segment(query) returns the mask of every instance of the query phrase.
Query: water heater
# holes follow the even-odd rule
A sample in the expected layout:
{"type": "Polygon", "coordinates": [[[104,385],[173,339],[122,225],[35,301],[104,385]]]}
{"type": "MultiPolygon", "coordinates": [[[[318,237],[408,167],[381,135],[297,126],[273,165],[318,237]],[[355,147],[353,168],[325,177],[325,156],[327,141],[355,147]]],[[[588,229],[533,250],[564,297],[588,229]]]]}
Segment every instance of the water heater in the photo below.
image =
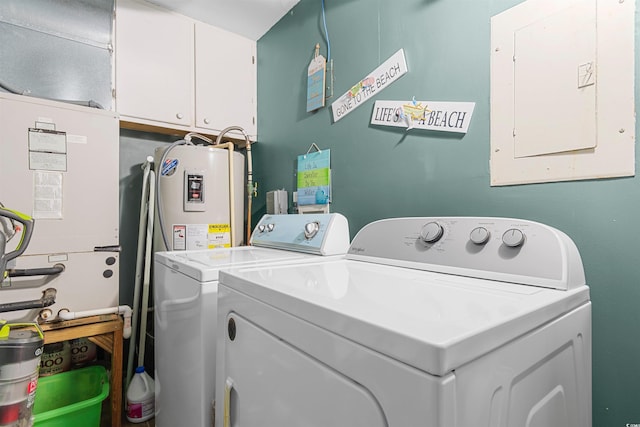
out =
{"type": "Polygon", "coordinates": [[[155,152],[156,172],[158,176],[157,190],[158,208],[156,214],[154,245],[155,251],[213,249],[211,248],[238,246],[243,244],[245,184],[245,159],[243,154],[227,149],[203,145],[178,145],[169,147],[159,147],[155,152]],[[161,215],[164,240],[161,234],[159,215],[161,215]],[[170,150],[165,156],[165,150],[170,150]]]}

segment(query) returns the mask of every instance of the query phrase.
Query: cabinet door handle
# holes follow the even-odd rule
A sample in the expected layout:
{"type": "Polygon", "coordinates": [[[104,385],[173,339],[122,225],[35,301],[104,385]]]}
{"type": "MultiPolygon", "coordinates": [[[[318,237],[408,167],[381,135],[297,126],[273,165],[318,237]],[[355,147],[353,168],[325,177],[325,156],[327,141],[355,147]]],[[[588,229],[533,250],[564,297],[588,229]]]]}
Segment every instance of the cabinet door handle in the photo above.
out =
{"type": "Polygon", "coordinates": [[[203,119],[205,120],[203,120],[205,124],[210,124],[210,119],[206,118],[203,119]]]}
{"type": "Polygon", "coordinates": [[[176,116],[178,119],[183,119],[184,115],[181,113],[177,113],[176,116]]]}

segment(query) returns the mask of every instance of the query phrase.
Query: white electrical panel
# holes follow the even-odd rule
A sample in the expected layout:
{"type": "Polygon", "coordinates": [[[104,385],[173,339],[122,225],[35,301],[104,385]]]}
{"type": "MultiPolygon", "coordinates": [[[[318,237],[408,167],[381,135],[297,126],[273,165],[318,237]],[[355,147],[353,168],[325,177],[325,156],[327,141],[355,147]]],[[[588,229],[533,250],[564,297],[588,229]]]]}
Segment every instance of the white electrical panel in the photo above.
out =
{"type": "Polygon", "coordinates": [[[578,70],[582,64],[596,62],[596,17],[594,0],[585,0],[515,31],[514,52],[514,153],[516,158],[565,152],[596,147],[596,84],[583,86],[579,85],[578,70]]]}
{"type": "Polygon", "coordinates": [[[635,2],[596,0],[528,0],[493,17],[491,23],[491,185],[504,185],[628,176],[635,174],[635,131],[634,66],[635,2]]]}

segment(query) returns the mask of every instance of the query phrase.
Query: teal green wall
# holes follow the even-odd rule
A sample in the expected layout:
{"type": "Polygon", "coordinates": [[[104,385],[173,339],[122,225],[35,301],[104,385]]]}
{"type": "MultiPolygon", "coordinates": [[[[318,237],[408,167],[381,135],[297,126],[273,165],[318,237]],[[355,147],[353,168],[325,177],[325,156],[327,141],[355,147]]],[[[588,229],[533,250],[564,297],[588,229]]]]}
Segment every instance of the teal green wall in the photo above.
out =
{"type": "Polygon", "coordinates": [[[345,214],[350,222],[352,235],[365,224],[384,217],[464,215],[516,217],[539,221],[561,229],[574,239],[582,254],[593,303],[593,411],[594,427],[615,427],[640,422],[640,254],[640,184],[637,178],[609,179],[490,188],[489,161],[489,69],[490,17],[520,2],[516,0],[326,0],[326,16],[335,68],[335,93],[329,104],[401,48],[405,50],[409,73],[373,98],[399,100],[472,101],[477,104],[468,133],[464,136],[414,130],[410,132],[368,125],[375,100],[371,99],[334,125],[329,107],[312,114],[306,113],[306,71],[316,43],[321,43],[321,53],[327,54],[322,29],[321,0],[303,0],[258,42],[258,120],[259,142],[253,146],[255,176],[261,188],[253,210],[256,217],[265,210],[265,192],[281,188],[294,191],[296,155],[305,153],[313,141],[322,148],[331,148],[333,179],[333,211],[345,214]]]}

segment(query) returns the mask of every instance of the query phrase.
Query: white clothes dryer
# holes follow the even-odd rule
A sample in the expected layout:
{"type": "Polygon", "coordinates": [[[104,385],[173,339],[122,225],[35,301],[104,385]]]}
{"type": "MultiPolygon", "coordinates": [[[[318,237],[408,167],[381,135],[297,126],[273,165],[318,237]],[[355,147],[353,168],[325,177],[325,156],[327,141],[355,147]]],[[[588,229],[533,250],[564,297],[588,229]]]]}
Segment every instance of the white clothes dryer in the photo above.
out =
{"type": "Polygon", "coordinates": [[[234,266],[297,263],[345,255],[350,239],[347,219],[342,214],[287,215],[264,215],[256,226],[251,238],[251,246],[192,251],[157,252],[154,256],[155,391],[156,427],[188,426],[193,427],[208,427],[213,425],[213,406],[215,398],[215,372],[217,304],[218,278],[221,270],[234,266]]]}
{"type": "Polygon", "coordinates": [[[216,418],[216,426],[395,427],[552,427],[591,427],[591,303],[579,252],[568,235],[542,224],[519,219],[451,217],[447,218],[403,218],[378,221],[365,226],[355,237],[345,258],[312,263],[235,268],[221,273],[218,299],[217,394],[225,415],[216,418]]]}

